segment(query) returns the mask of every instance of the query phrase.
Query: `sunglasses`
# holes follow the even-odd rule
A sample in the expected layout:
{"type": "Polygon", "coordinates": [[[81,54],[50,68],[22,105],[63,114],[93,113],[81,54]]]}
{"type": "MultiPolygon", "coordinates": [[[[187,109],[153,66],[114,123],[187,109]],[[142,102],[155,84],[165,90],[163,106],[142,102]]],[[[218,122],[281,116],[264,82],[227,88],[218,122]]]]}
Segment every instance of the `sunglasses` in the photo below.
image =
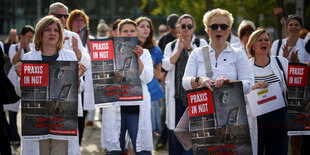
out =
{"type": "Polygon", "coordinates": [[[192,29],[193,27],[193,25],[189,24],[190,25],[182,24],[181,23],[181,28],[184,29],[186,29],[187,26],[188,29],[192,29]]]}
{"type": "Polygon", "coordinates": [[[67,19],[69,15],[67,14],[57,14],[53,13],[53,15],[59,19],[61,19],[63,16],[66,20],[67,19]]]}
{"type": "Polygon", "coordinates": [[[229,26],[226,24],[212,24],[211,26],[207,26],[209,27],[213,30],[217,30],[219,26],[221,29],[222,30],[226,30],[229,26]]]}

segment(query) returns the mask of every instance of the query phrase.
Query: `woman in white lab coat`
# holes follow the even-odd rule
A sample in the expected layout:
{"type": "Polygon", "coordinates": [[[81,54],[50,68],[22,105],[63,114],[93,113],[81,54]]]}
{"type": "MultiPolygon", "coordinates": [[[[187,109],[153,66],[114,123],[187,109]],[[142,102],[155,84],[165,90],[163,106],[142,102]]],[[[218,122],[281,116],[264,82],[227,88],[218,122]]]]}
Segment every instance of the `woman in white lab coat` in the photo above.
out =
{"type": "MultiPolygon", "coordinates": [[[[76,54],[72,51],[63,49],[63,30],[61,25],[59,19],[52,16],[46,16],[40,20],[36,26],[35,33],[34,41],[36,50],[31,51],[31,52],[24,55],[23,60],[38,60],[61,61],[65,61],[63,60],[72,61],[77,61],[76,54]]],[[[74,140],[57,140],[53,139],[39,140],[28,140],[22,139],[22,147],[21,152],[26,155],[31,154],[33,155],[46,154],[64,155],[69,154],[80,154],[80,152],[77,135],[74,140]]],[[[79,77],[82,76],[86,69],[86,67],[79,62],[79,77]]],[[[20,77],[22,63],[20,62],[16,65],[15,70],[20,77]]],[[[82,84],[80,84],[81,89],[82,84]]]]}
{"type": "MultiPolygon", "coordinates": [[[[151,120],[151,114],[150,105],[151,101],[150,94],[147,87],[147,83],[151,81],[153,77],[153,66],[152,59],[150,54],[147,49],[142,49],[142,47],[137,45],[133,52],[137,54],[139,67],[139,71],[140,77],[143,93],[143,103],[138,106],[121,106],[107,107],[103,108],[102,113],[102,120],[101,139],[102,147],[107,149],[112,155],[115,154],[120,155],[124,149],[125,145],[125,131],[128,130],[129,135],[131,139],[136,155],[143,154],[150,154],[153,149],[152,129],[151,120]]],[[[119,24],[119,29],[118,27],[120,37],[137,37],[136,28],[136,23],[129,19],[123,19],[119,24]]]]}

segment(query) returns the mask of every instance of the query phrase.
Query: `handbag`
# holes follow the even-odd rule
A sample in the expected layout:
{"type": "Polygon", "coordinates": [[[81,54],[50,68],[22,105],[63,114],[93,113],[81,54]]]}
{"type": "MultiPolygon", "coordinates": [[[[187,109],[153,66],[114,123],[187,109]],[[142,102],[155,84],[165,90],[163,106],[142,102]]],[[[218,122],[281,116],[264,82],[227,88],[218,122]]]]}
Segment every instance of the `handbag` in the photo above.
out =
{"type": "MultiPolygon", "coordinates": [[[[189,129],[189,113],[188,106],[187,108],[183,114],[176,127],[174,130],[174,133],[177,138],[183,147],[186,151],[190,150],[192,148],[192,144],[191,137],[189,129]]],[[[213,73],[211,65],[209,50],[208,46],[204,46],[206,47],[202,47],[202,53],[203,55],[206,72],[207,77],[212,78],[213,74],[213,73]]]]}

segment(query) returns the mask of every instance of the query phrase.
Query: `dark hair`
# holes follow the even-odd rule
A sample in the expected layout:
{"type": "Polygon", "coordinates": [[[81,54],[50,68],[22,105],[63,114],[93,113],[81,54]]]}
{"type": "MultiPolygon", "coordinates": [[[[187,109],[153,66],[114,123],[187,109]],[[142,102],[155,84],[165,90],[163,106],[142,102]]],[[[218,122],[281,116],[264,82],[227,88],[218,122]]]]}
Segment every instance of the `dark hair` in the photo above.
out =
{"type": "Polygon", "coordinates": [[[291,15],[288,15],[288,22],[287,23],[288,25],[291,20],[295,20],[299,22],[302,28],[302,18],[299,17],[293,14],[289,14],[291,15]]]}
{"type": "Polygon", "coordinates": [[[116,31],[118,28],[118,24],[120,23],[121,19],[117,19],[113,22],[112,27],[113,31],[116,31]]]}
{"type": "Polygon", "coordinates": [[[240,36],[239,37],[240,39],[247,34],[252,34],[250,33],[254,32],[254,30],[252,26],[251,25],[248,25],[244,26],[240,31],[240,35],[239,33],[240,36]]]}
{"type": "Polygon", "coordinates": [[[28,32],[32,32],[34,35],[34,31],[35,32],[33,27],[30,25],[26,25],[22,27],[20,31],[20,35],[24,35],[28,32]]]}
{"type": "Polygon", "coordinates": [[[147,21],[149,23],[150,27],[150,33],[145,42],[143,45],[140,45],[144,48],[149,49],[149,50],[155,46],[156,42],[154,35],[155,31],[154,33],[154,29],[151,19],[150,19],[147,17],[140,17],[135,20],[135,21],[137,25],[137,28],[142,21],[147,21]]]}
{"type": "Polygon", "coordinates": [[[175,14],[171,14],[167,17],[166,22],[166,23],[170,28],[174,29],[177,22],[179,18],[179,15],[175,14]]]}
{"type": "Polygon", "coordinates": [[[182,20],[187,18],[190,19],[191,19],[193,25],[195,28],[195,23],[194,19],[191,15],[187,14],[182,14],[184,15],[180,16],[176,24],[176,26],[179,26],[182,20]]]}

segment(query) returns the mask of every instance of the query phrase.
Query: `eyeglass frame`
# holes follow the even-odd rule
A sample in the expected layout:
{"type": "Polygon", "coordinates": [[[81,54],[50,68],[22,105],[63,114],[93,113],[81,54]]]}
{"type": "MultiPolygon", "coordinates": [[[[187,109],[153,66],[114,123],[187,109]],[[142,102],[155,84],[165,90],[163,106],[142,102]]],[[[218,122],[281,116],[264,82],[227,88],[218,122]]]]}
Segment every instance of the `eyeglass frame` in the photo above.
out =
{"type": "Polygon", "coordinates": [[[186,28],[190,30],[194,28],[195,27],[191,24],[185,25],[187,24],[182,24],[180,25],[181,29],[186,29],[186,28]]]}
{"type": "Polygon", "coordinates": [[[52,13],[52,16],[53,14],[56,18],[61,19],[63,16],[66,20],[69,16],[69,14],[60,14],[52,13]]]}
{"type": "Polygon", "coordinates": [[[220,27],[220,29],[224,31],[228,29],[229,27],[229,25],[225,24],[213,24],[207,27],[211,28],[213,30],[218,30],[218,27],[220,27]],[[215,29],[215,27],[216,27],[216,28],[215,29]]]}

